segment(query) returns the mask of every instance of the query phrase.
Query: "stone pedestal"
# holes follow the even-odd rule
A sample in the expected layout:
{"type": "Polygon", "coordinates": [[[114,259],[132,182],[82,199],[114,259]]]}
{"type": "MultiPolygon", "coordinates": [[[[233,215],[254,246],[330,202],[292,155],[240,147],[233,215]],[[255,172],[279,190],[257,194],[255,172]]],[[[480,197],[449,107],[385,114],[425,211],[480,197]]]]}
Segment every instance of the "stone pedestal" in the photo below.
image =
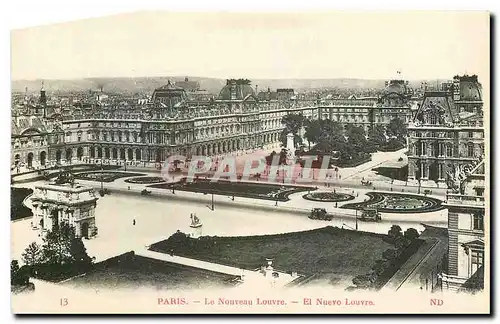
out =
{"type": "Polygon", "coordinates": [[[191,230],[191,237],[194,238],[198,238],[202,236],[202,226],[198,226],[200,227],[192,227],[191,230]]]}
{"type": "Polygon", "coordinates": [[[286,147],[287,151],[287,156],[289,160],[293,160],[295,157],[295,151],[294,140],[294,136],[292,133],[288,133],[286,137],[287,137],[287,143],[286,147]]]}

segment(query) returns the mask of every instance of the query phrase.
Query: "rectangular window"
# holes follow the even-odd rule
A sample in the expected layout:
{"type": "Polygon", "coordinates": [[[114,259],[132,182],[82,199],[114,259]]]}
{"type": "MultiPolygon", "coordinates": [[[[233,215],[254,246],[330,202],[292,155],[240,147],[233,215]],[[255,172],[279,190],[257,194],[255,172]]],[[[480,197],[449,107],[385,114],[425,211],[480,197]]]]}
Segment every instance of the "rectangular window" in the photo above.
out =
{"type": "Polygon", "coordinates": [[[471,249],[471,275],[472,275],[483,265],[484,261],[484,251],[482,250],[477,250],[471,249]]]}
{"type": "Polygon", "coordinates": [[[473,230],[484,230],[484,215],[479,213],[477,213],[473,215],[473,230]]]}

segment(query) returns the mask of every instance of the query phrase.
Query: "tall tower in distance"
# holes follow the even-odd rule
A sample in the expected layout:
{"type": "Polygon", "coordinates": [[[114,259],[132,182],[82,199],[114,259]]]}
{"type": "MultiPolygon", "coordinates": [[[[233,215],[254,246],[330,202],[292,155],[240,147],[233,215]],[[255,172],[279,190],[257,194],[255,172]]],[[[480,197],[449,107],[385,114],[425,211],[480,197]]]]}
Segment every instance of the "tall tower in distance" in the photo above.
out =
{"type": "Polygon", "coordinates": [[[38,109],[41,108],[42,110],[43,117],[46,117],[46,107],[47,103],[46,92],[44,88],[44,82],[43,80],[41,84],[40,95],[39,104],[39,108],[35,109],[37,110],[37,114],[39,113],[38,109]]]}

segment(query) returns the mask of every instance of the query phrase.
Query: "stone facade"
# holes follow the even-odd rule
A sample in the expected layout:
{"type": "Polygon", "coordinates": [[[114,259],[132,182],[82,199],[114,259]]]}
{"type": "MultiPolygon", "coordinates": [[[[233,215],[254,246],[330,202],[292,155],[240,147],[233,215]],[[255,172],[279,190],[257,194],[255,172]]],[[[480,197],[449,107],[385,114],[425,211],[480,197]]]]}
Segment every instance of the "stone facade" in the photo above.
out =
{"type": "Polygon", "coordinates": [[[77,185],[66,184],[56,185],[50,185],[44,185],[36,186],[32,198],[33,212],[34,216],[33,221],[33,225],[43,231],[51,230],[59,224],[66,222],[75,229],[76,236],[89,238],[98,234],[95,219],[95,209],[98,198],[96,197],[93,189],[77,185]]]}
{"type": "Polygon", "coordinates": [[[485,177],[484,173],[485,169],[484,161],[482,161],[467,175],[466,179],[462,182],[458,193],[448,194],[445,205],[448,209],[448,230],[449,234],[448,271],[443,274],[443,288],[453,290],[457,290],[484,265],[485,253],[484,247],[485,231],[485,177]]]}
{"type": "Polygon", "coordinates": [[[456,187],[459,181],[463,180],[466,172],[471,170],[484,156],[483,103],[481,97],[481,86],[476,76],[456,76],[452,87],[448,91],[432,92],[426,92],[422,101],[408,126],[408,182],[418,182],[423,186],[456,187]]]}

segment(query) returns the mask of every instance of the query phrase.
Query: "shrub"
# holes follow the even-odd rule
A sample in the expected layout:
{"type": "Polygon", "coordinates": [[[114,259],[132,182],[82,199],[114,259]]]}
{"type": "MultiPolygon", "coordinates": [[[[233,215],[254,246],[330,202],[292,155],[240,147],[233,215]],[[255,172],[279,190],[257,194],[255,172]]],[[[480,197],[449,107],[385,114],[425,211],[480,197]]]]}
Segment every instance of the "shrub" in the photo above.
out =
{"type": "Polygon", "coordinates": [[[418,238],[420,234],[419,234],[417,230],[413,228],[408,228],[404,233],[404,237],[410,241],[414,241],[413,240],[418,238]]]}
{"type": "Polygon", "coordinates": [[[386,260],[390,261],[396,259],[399,255],[397,250],[393,249],[388,249],[382,253],[382,257],[386,260]]]}
{"type": "Polygon", "coordinates": [[[354,278],[353,279],[352,281],[354,285],[356,285],[357,288],[361,288],[365,289],[367,288],[371,288],[375,280],[374,276],[371,274],[365,274],[363,275],[359,275],[354,278]]]}

